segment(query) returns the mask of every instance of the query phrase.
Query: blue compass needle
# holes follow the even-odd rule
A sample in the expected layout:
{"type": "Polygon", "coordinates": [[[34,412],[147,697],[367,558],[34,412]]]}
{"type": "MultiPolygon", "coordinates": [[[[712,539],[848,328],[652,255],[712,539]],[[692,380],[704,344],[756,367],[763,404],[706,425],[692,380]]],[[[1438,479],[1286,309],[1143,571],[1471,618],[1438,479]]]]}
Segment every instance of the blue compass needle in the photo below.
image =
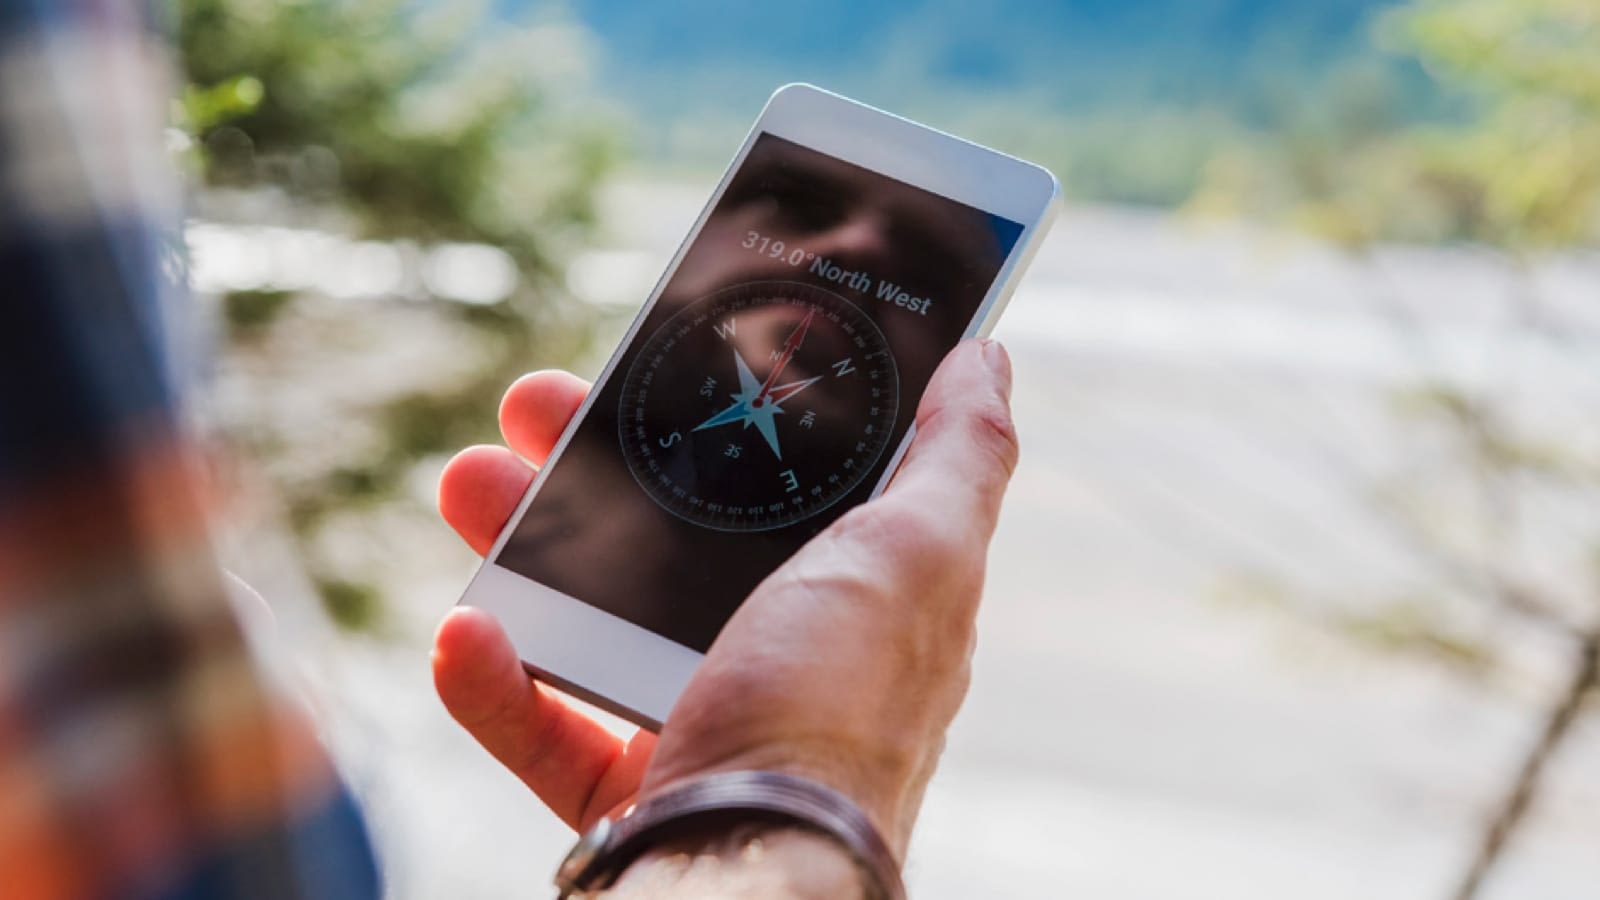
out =
{"type": "Polygon", "coordinates": [[[760,383],[754,376],[752,371],[739,353],[737,348],[733,348],[740,386],[740,392],[730,395],[735,401],[732,405],[711,417],[692,430],[697,431],[746,419],[751,411],[749,403],[760,390],[760,383]]]}
{"type": "Polygon", "coordinates": [[[734,347],[735,362],[741,390],[732,396],[734,403],[711,417],[692,430],[697,431],[742,421],[744,427],[755,426],[777,458],[782,459],[775,423],[776,415],[784,413],[780,404],[819,380],[820,376],[774,388],[760,407],[753,404],[754,399],[763,393],[763,386],[756,378],[748,365],[734,347]]]}

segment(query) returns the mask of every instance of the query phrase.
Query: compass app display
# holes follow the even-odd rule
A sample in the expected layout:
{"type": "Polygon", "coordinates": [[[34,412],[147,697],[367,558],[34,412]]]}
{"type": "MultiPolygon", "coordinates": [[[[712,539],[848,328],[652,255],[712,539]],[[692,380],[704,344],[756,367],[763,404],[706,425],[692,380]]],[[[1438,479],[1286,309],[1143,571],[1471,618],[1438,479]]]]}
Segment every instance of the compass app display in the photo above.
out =
{"type": "Polygon", "coordinates": [[[820,530],[872,494],[910,423],[932,371],[965,332],[1021,232],[1021,225],[765,133],[759,136],[663,291],[494,562],[499,565],[703,653],[750,590],[820,530]]]}
{"type": "Polygon", "coordinates": [[[898,416],[899,380],[894,357],[882,332],[861,309],[832,291],[799,282],[756,281],[725,289],[695,302],[666,322],[641,348],[623,384],[617,429],[627,462],[640,487],[673,515],[709,528],[732,532],[776,529],[812,517],[845,497],[871,470],[886,446],[898,416]],[[721,407],[695,424],[703,403],[681,404],[686,396],[721,407]],[[781,347],[765,347],[786,330],[781,347]],[[750,337],[738,338],[741,325],[750,337]]]}

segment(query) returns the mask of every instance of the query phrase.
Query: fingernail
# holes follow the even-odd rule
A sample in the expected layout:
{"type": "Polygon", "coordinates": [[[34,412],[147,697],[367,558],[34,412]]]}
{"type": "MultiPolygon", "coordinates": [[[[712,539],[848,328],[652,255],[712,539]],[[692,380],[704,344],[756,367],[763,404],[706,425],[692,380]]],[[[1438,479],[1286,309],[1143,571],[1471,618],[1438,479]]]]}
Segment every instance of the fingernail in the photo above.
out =
{"type": "Polygon", "coordinates": [[[1012,384],[1012,364],[1008,353],[1001,343],[991,338],[985,338],[981,342],[985,361],[991,371],[1000,382],[1007,397],[1009,397],[1012,384]]]}

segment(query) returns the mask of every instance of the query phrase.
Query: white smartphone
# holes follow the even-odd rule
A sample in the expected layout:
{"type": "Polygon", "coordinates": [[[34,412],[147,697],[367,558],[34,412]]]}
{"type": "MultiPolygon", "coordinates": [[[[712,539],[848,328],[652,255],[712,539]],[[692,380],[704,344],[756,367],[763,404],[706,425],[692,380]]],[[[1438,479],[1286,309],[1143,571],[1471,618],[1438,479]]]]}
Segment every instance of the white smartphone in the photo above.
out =
{"type": "Polygon", "coordinates": [[[989,332],[1058,207],[1059,185],[1047,170],[807,85],[789,85],[774,93],[685,240],[459,602],[490,610],[502,622],[529,671],[554,686],[651,729],[658,729],[719,630],[756,585],[827,525],[883,490],[912,438],[915,409],[936,366],[961,339],[989,332]]]}

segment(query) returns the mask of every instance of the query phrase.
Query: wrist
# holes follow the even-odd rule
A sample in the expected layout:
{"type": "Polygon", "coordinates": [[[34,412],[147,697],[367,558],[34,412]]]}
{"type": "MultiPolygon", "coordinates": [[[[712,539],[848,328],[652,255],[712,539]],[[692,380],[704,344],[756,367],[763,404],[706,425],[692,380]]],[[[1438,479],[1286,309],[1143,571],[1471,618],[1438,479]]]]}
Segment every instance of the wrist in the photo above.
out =
{"type": "Polygon", "coordinates": [[[747,771],[776,772],[822,784],[846,796],[863,813],[888,846],[895,860],[904,860],[921,796],[918,779],[909,773],[913,765],[906,761],[885,759],[883,754],[841,752],[837,746],[818,746],[792,740],[768,742],[710,762],[696,761],[692,768],[658,756],[652,763],[655,770],[646,776],[640,799],[667,792],[677,786],[708,777],[747,771]],[[871,759],[874,765],[864,765],[862,759],[871,759]]]}
{"type": "MultiPolygon", "coordinates": [[[[645,799],[617,819],[601,818],[581,836],[555,873],[562,898],[613,886],[625,872],[636,886],[648,871],[655,879],[724,876],[719,860],[730,859],[743,882],[754,876],[779,896],[842,896],[870,896],[878,900],[905,900],[897,859],[865,814],[847,796],[817,781],[783,772],[741,771],[709,775],[667,789],[645,799]],[[766,840],[756,842],[751,835],[779,834],[778,855],[769,859],[766,840]],[[833,862],[848,861],[855,877],[843,877],[833,862]],[[633,866],[647,856],[652,862],[640,870],[633,866]]],[[[762,896],[754,885],[707,895],[762,896]]],[[[698,892],[681,887],[665,896],[698,896],[698,892]]]]}
{"type": "Polygon", "coordinates": [[[784,898],[788,900],[866,900],[862,871],[846,850],[833,839],[803,828],[760,824],[745,824],[680,838],[648,852],[624,871],[612,888],[597,896],[612,900],[656,900],[667,897],[784,898]]]}

